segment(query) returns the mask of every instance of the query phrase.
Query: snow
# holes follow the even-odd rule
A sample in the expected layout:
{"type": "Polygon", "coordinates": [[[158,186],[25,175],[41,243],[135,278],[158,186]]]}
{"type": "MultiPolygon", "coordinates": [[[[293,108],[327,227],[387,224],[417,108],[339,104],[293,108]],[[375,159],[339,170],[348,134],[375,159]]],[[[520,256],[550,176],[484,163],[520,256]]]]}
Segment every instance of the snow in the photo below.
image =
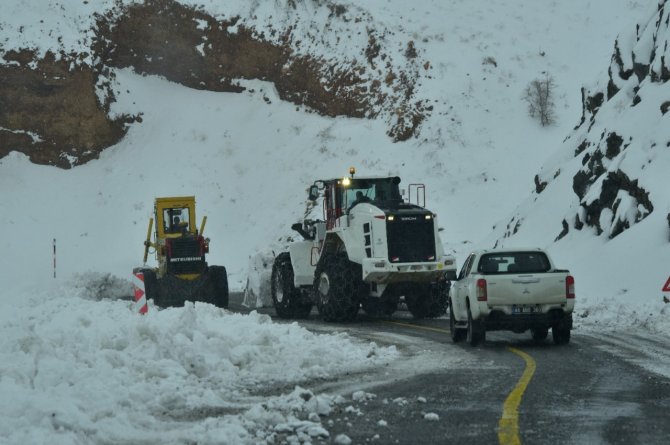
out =
{"type": "MultiPolygon", "coordinates": [[[[351,61],[368,45],[367,28],[375,29],[389,54],[389,64],[396,70],[418,68],[403,56],[408,41],[414,41],[420,60],[430,62],[414,94],[434,106],[417,139],[393,144],[384,118],[365,120],[323,117],[279,99],[273,84],[244,80],[247,91],[237,94],[191,90],[158,77],[140,76],[128,69],[115,70],[113,114],[143,114],[120,143],[102,153],[101,158],[67,171],[31,163],[15,151],[0,160],[0,284],[0,436],[9,443],[264,443],[283,435],[291,444],[329,437],[327,417],[335,405],[372,400],[376,395],[361,390],[346,395],[315,393],[300,386],[316,378],[329,379],[399,361],[402,355],[396,348],[362,341],[343,333],[315,334],[294,323],[276,323],[260,313],[235,314],[203,304],[160,310],[151,305],[146,317],[133,313],[128,277],[141,260],[146,229],[156,196],[196,195],[198,218],[208,215],[206,235],[211,237],[210,264],[226,265],[232,290],[250,289],[244,299],[250,307],[268,305],[269,264],[293,235],[289,227],[307,212],[306,189],[314,179],[344,175],[352,164],[361,175],[401,175],[404,185],[421,181],[428,186],[428,206],[438,214],[445,250],[456,255],[460,265],[471,250],[501,242],[505,247],[535,245],[548,249],[558,267],[569,268],[577,280],[577,329],[593,332],[631,328],[662,334],[670,331],[670,307],[663,302],[661,288],[670,274],[667,173],[670,169],[668,113],[663,117],[654,98],[670,99],[667,85],[646,84],[636,92],[643,100],[633,108],[628,105],[636,87],[631,78],[613,100],[604,103],[589,134],[615,130],[632,144],[605,168],[634,171],[656,207],[648,217],[633,226],[639,202],[623,193],[616,213],[601,215],[604,229],[620,218],[633,227],[611,240],[590,230],[572,231],[555,243],[563,218],[572,226],[579,202],[572,191],[572,177],[583,166],[573,150],[588,135],[584,127],[572,132],[581,114],[580,87],[603,82],[617,35],[628,67],[631,50],[641,57],[651,54],[649,32],[636,41],[635,23],[644,31],[657,7],[624,0],[511,1],[507,0],[424,1],[409,7],[399,0],[342,1],[348,12],[341,17],[329,16],[319,2],[268,2],[187,0],[221,20],[241,15],[241,23],[264,31],[295,25],[296,51],[351,61]],[[527,116],[521,94],[529,82],[550,72],[557,83],[557,125],[544,129],[527,116]],[[535,173],[550,183],[541,195],[531,195],[535,173]],[[512,237],[503,238],[517,224],[520,230],[512,237]],[[54,271],[53,241],[58,246],[54,271]]],[[[38,54],[87,51],[96,14],[133,1],[5,0],[0,21],[0,54],[14,49],[33,48],[38,54]]],[[[342,433],[331,440],[346,445],[352,440],[342,433]]],[[[425,413],[425,420],[440,421],[435,413],[425,413]]],[[[407,398],[396,398],[390,402],[406,406],[407,398]]]]}
{"type": "Polygon", "coordinates": [[[315,335],[296,323],[274,324],[268,316],[253,312],[248,315],[233,314],[206,304],[189,304],[183,308],[159,310],[151,305],[145,317],[132,312],[132,302],[109,298],[89,299],[91,277],[81,277],[82,281],[57,290],[19,300],[2,301],[0,312],[1,337],[0,342],[0,391],[5,395],[0,402],[0,430],[7,443],[76,443],[80,441],[99,443],[171,443],[187,441],[202,443],[248,443],[260,434],[267,436],[277,432],[323,437],[329,436],[320,419],[328,416],[337,399],[326,394],[317,395],[299,387],[299,383],[314,378],[331,378],[343,372],[356,372],[391,362],[399,355],[394,347],[380,347],[373,343],[363,343],[345,334],[315,335]],[[291,393],[281,394],[280,388],[288,384],[296,387],[291,393]],[[268,397],[259,402],[258,391],[268,397]]]}

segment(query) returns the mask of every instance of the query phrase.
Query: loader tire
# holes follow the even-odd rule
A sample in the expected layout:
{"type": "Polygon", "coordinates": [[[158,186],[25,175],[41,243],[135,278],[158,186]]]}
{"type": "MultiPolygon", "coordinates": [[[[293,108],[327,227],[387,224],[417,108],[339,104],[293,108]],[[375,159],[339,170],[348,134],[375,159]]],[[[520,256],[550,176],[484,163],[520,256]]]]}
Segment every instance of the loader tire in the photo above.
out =
{"type": "Polygon", "coordinates": [[[147,300],[154,300],[155,305],[158,292],[156,273],[153,269],[142,269],[141,272],[143,273],[145,290],[145,296],[147,300]]]}
{"type": "Polygon", "coordinates": [[[447,310],[450,285],[449,281],[442,279],[434,283],[426,284],[416,284],[409,286],[405,294],[405,299],[408,309],[416,319],[431,318],[435,318],[445,315],[447,310]]]}
{"type": "Polygon", "coordinates": [[[355,320],[360,306],[360,297],[362,286],[362,280],[360,270],[360,266],[349,261],[345,252],[340,254],[330,255],[321,258],[316,268],[313,289],[319,312],[325,321],[340,322],[355,320]]]}
{"type": "Polygon", "coordinates": [[[229,291],[227,273],[225,266],[209,266],[209,272],[213,287],[213,297],[211,301],[212,304],[220,308],[228,308],[229,304],[229,291]]]}
{"type": "Polygon", "coordinates": [[[271,294],[276,313],[281,318],[289,319],[292,318],[307,318],[310,314],[313,303],[304,295],[302,291],[294,286],[294,273],[289,252],[283,252],[276,257],[273,265],[271,277],[271,294]]]}
{"type": "Polygon", "coordinates": [[[154,301],[155,305],[161,308],[176,307],[183,307],[186,301],[194,301],[196,300],[189,295],[192,293],[191,282],[182,283],[180,279],[170,275],[166,275],[157,280],[157,291],[154,301]]]}
{"type": "Polygon", "coordinates": [[[388,317],[392,315],[396,310],[399,304],[400,296],[393,286],[389,284],[380,298],[366,296],[362,301],[362,307],[366,314],[373,318],[388,317]]]}

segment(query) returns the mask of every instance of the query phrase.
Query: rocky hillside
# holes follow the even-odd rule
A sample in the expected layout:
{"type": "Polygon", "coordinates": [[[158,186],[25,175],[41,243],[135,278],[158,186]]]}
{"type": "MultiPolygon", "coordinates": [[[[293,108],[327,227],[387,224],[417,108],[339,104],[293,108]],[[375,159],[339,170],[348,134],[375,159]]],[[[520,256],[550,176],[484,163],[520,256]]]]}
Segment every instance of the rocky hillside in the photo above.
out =
{"type": "Polygon", "coordinates": [[[501,240],[521,231],[532,213],[552,202],[552,213],[560,218],[554,224],[556,242],[573,231],[591,230],[597,235],[612,239],[640,223],[656,212],[663,213],[662,218],[670,227],[670,203],[667,182],[658,179],[667,176],[670,157],[670,4],[662,0],[652,6],[646,18],[617,38],[607,73],[594,85],[582,89],[583,111],[580,123],[564,143],[560,153],[547,163],[535,178],[535,192],[532,201],[543,204],[522,206],[522,210],[509,221],[501,240]],[[553,187],[572,187],[571,203],[554,201],[555,193],[546,193],[553,187]],[[569,206],[569,210],[561,216],[555,209],[569,206]]]}
{"type": "Polygon", "coordinates": [[[104,11],[95,11],[95,25],[81,35],[75,48],[67,48],[58,36],[61,49],[40,54],[29,47],[0,48],[0,149],[0,158],[13,150],[23,152],[34,162],[68,168],[96,158],[100,151],[118,142],[129,125],[142,116],[109,116],[109,104],[116,99],[110,85],[113,75],[109,68],[131,68],[139,73],[159,75],[188,87],[214,91],[240,92],[245,89],[235,81],[241,79],[259,79],[273,83],[280,98],[323,115],[363,118],[383,117],[388,125],[388,135],[395,141],[405,140],[417,134],[420,124],[431,109],[415,98],[414,86],[421,74],[430,68],[429,63],[422,61],[411,40],[390,52],[383,41],[392,31],[379,26],[365,11],[328,2],[297,2],[290,0],[274,2],[272,11],[249,10],[249,16],[216,14],[175,0],[149,0],[143,3],[118,2],[104,11]],[[309,16],[316,18],[308,24],[301,22],[306,7],[311,9],[309,16]],[[334,47],[353,47],[353,52],[333,52],[334,47]],[[264,24],[257,21],[261,11],[267,15],[264,24]]]}

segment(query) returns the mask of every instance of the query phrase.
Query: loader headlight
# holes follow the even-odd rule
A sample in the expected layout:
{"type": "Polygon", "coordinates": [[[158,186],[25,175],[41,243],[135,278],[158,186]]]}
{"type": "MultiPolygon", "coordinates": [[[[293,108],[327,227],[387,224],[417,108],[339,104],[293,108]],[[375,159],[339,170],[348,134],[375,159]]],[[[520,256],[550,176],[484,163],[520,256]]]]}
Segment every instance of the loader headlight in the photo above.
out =
{"type": "Polygon", "coordinates": [[[432,215],[428,214],[426,216],[425,214],[425,219],[428,220],[432,219],[432,215]]]}
{"type": "Polygon", "coordinates": [[[348,187],[350,184],[351,183],[349,178],[347,177],[346,177],[342,179],[342,185],[346,187],[348,187]]]}
{"type": "Polygon", "coordinates": [[[387,218],[388,221],[394,221],[395,218],[394,215],[389,215],[387,218]]]}

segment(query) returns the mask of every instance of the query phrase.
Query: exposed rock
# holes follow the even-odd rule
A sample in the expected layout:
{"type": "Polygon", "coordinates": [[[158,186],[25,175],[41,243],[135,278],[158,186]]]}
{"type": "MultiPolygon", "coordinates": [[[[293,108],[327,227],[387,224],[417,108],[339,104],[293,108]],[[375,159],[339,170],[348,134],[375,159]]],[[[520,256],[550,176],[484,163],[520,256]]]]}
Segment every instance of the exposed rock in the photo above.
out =
{"type": "Polygon", "coordinates": [[[564,219],[563,218],[562,225],[562,230],[559,234],[554,240],[555,242],[561,239],[566,236],[569,232],[569,226],[566,220],[564,219]]]}
{"type": "Polygon", "coordinates": [[[611,160],[619,154],[621,150],[621,146],[623,143],[623,138],[614,132],[613,132],[608,135],[607,142],[607,149],[605,155],[605,157],[611,160]]]}
{"type": "Polygon", "coordinates": [[[635,202],[636,213],[632,222],[637,223],[653,212],[654,207],[649,198],[649,193],[639,186],[637,179],[632,180],[621,170],[608,173],[606,178],[602,183],[598,198],[594,199],[589,202],[582,202],[581,205],[585,210],[586,214],[586,224],[596,228],[599,236],[604,230],[601,224],[601,215],[604,209],[611,209],[613,216],[611,221],[612,226],[608,237],[613,238],[630,227],[630,219],[616,217],[618,208],[621,202],[619,196],[622,191],[627,193],[635,202]],[[643,212],[639,210],[640,206],[646,211],[643,212]]]}
{"type": "Polygon", "coordinates": [[[63,168],[69,168],[97,158],[101,150],[118,142],[125,134],[125,124],[133,120],[125,117],[113,120],[107,116],[109,104],[115,98],[110,90],[105,91],[105,103],[99,103],[96,88],[99,73],[93,68],[80,64],[77,56],[61,54],[58,61],[53,53],[47,53],[43,60],[35,61],[35,52],[24,50],[19,52],[11,51],[3,55],[7,65],[0,64],[0,112],[0,159],[13,150],[26,154],[33,163],[54,165],[63,168]]]}
{"type": "Polygon", "coordinates": [[[589,185],[589,174],[581,169],[573,178],[573,185],[572,187],[575,194],[581,199],[583,199],[589,185]]]}
{"type": "Polygon", "coordinates": [[[575,151],[575,156],[577,156],[585,150],[590,144],[587,140],[583,140],[579,145],[575,151]]]}
{"type": "Polygon", "coordinates": [[[663,115],[667,113],[670,108],[670,101],[666,101],[661,104],[660,109],[663,115]]]}
{"type": "Polygon", "coordinates": [[[540,175],[535,175],[534,181],[535,183],[535,190],[537,194],[539,194],[545,189],[547,185],[547,181],[540,181],[539,176],[540,175]]]}

